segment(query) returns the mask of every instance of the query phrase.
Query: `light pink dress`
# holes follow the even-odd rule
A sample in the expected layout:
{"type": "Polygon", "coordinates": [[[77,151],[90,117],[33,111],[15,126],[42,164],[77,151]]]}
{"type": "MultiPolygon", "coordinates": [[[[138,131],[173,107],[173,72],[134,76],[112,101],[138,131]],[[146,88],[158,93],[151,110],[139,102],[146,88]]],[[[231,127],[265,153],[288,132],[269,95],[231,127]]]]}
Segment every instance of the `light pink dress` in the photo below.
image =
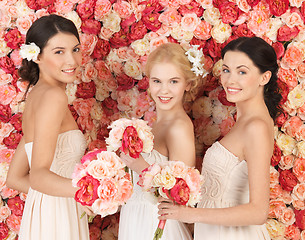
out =
{"type": "MultiPolygon", "coordinates": [[[[247,163],[245,160],[241,161],[218,142],[215,142],[207,151],[204,158],[202,168],[202,174],[205,180],[205,181],[202,187],[202,200],[197,206],[201,208],[222,208],[231,207],[247,203],[249,202],[249,188],[247,163]]],[[[268,232],[264,225],[238,226],[231,226],[211,225],[200,223],[195,223],[194,236],[194,240],[270,240],[268,232]]]]}
{"type": "MultiPolygon", "coordinates": [[[[84,212],[79,204],[72,198],[50,196],[34,190],[30,188],[26,200],[19,235],[19,240],[89,240],[89,233],[87,215],[81,218],[82,213],[84,212]]],[[[81,131],[77,130],[72,130],[59,134],[53,161],[50,170],[63,177],[70,178],[74,169],[75,164],[80,162],[86,148],[86,142],[81,131]]],[[[25,144],[25,148],[28,158],[29,164],[30,166],[31,160],[33,143],[31,142],[25,144]]]]}

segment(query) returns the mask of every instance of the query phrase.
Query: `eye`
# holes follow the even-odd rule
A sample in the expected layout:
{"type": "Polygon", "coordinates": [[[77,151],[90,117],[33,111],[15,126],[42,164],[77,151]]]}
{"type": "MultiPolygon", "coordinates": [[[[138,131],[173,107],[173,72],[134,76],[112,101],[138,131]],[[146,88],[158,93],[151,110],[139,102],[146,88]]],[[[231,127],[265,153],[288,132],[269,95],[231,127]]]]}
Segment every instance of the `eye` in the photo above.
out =
{"type": "Polygon", "coordinates": [[[178,83],[178,81],[176,80],[171,80],[171,83],[174,84],[178,83]]]}
{"type": "Polygon", "coordinates": [[[156,79],[154,79],[153,82],[156,83],[160,83],[160,80],[156,79]]]}
{"type": "Polygon", "coordinates": [[[240,76],[241,75],[245,75],[247,73],[244,71],[239,71],[240,76]]]}
{"type": "Polygon", "coordinates": [[[78,47],[76,48],[75,49],[74,47],[73,52],[80,52],[80,48],[78,47]]]}
{"type": "Polygon", "coordinates": [[[222,70],[223,73],[228,73],[229,71],[229,70],[225,68],[225,69],[222,70]]]}
{"type": "Polygon", "coordinates": [[[64,52],[61,50],[59,50],[54,53],[56,54],[62,54],[64,52]]]}

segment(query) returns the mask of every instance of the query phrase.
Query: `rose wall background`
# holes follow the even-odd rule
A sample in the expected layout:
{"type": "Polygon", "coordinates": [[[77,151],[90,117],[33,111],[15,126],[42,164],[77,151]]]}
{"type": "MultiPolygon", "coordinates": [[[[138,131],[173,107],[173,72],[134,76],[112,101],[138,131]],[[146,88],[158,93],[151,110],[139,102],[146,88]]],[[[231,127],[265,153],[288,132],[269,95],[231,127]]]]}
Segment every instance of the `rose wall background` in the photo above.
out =
{"type": "MultiPolygon", "coordinates": [[[[275,149],[270,168],[271,180],[270,211],[267,226],[272,239],[305,239],[305,93],[305,3],[301,0],[152,0],[145,1],[134,0],[0,0],[0,191],[1,196],[0,209],[0,239],[17,239],[26,195],[7,188],[5,182],[7,171],[16,147],[22,135],[21,120],[24,104],[22,100],[27,85],[18,81],[17,71],[21,63],[19,49],[25,38],[25,33],[35,19],[51,13],[62,15],[72,20],[78,28],[80,33],[83,53],[83,65],[82,70],[74,84],[67,86],[70,108],[80,128],[85,134],[88,144],[88,150],[105,146],[104,140],[108,133],[107,127],[112,121],[122,117],[130,117],[143,118],[151,124],[156,118],[154,104],[147,95],[148,80],[142,72],[148,54],[159,45],[166,42],[178,42],[187,50],[191,45],[199,45],[205,54],[204,67],[208,73],[207,77],[201,79],[196,90],[188,98],[185,107],[193,121],[195,127],[197,159],[197,166],[200,170],[203,155],[207,147],[227,133],[234,123],[235,107],[226,101],[224,92],[219,85],[219,77],[221,69],[220,51],[225,43],[239,36],[258,36],[263,38],[274,47],[277,53],[280,68],[278,75],[283,98],[282,105],[285,112],[276,120],[275,133],[275,149]]],[[[119,214],[102,218],[96,217],[90,227],[91,239],[116,240],[119,214]]]]}

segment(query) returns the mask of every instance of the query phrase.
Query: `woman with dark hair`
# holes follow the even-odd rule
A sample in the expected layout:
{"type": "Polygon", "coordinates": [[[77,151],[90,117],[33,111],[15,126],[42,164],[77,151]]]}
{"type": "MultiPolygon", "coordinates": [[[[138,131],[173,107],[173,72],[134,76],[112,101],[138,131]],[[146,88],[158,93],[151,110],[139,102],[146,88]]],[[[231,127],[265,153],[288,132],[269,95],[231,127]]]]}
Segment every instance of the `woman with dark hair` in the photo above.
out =
{"type": "Polygon", "coordinates": [[[163,200],[159,206],[160,219],[174,219],[190,223],[195,222],[195,240],[247,240],[270,239],[268,232],[264,224],[268,216],[269,202],[269,176],[270,162],[273,151],[274,141],[274,119],[279,111],[279,103],[281,99],[278,89],[276,76],[278,68],[276,54],[272,47],[259,37],[248,38],[244,37],[232,41],[225,46],[222,51],[223,64],[221,76],[221,82],[226,94],[227,100],[236,104],[237,115],[235,124],[227,135],[212,145],[207,151],[203,160],[202,171],[205,181],[202,187],[202,199],[196,208],[191,208],[174,205],[167,200],[163,200]]]}
{"type": "Polygon", "coordinates": [[[27,194],[19,235],[19,239],[26,240],[34,239],[81,240],[89,239],[89,234],[87,217],[80,218],[84,210],[90,214],[90,209],[82,208],[74,199],[75,192],[79,189],[72,186],[71,177],[75,164],[79,162],[86,148],[86,142],[82,133],[79,129],[68,107],[68,102],[65,89],[67,83],[72,83],[75,79],[81,63],[80,41],[77,29],[71,20],[56,15],[43,16],[34,22],[28,31],[26,37],[26,43],[21,47],[20,54],[23,60],[19,73],[22,80],[29,81],[29,87],[34,86],[27,97],[23,115],[22,126],[24,135],[17,148],[9,169],[7,180],[7,186],[27,194]]]}

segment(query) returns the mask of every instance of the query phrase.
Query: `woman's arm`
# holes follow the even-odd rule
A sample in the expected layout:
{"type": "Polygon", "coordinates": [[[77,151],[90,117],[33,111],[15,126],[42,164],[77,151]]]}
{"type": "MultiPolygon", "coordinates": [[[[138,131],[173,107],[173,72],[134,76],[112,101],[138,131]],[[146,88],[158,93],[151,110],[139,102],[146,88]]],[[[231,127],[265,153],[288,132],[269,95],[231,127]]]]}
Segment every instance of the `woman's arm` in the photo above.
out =
{"type": "Polygon", "coordinates": [[[7,187],[14,189],[21,192],[27,193],[29,189],[30,185],[29,176],[29,166],[27,156],[25,150],[25,142],[23,136],[18,146],[15,151],[13,158],[10,164],[9,170],[7,175],[6,182],[7,187]]]}
{"type": "Polygon", "coordinates": [[[195,154],[195,145],[193,125],[185,121],[177,120],[171,126],[168,131],[166,138],[166,143],[168,150],[169,156],[169,160],[173,161],[180,161],[184,162],[187,166],[191,166],[191,167],[195,166],[196,157],[195,154]]]}
{"type": "Polygon", "coordinates": [[[77,188],[72,187],[72,183],[71,179],[65,178],[53,173],[50,169],[53,159],[56,147],[57,139],[60,132],[62,123],[67,114],[68,104],[67,97],[62,89],[55,87],[46,91],[36,107],[34,115],[34,134],[30,178],[30,184],[32,188],[38,191],[49,195],[67,197],[74,197],[77,188]]]}
{"type": "Polygon", "coordinates": [[[249,198],[249,203],[234,207],[224,208],[191,208],[182,206],[174,205],[171,203],[161,203],[159,206],[160,219],[174,219],[189,223],[196,222],[200,222],[210,224],[229,226],[242,226],[263,224],[266,220],[268,214],[269,204],[269,175],[270,161],[273,149],[273,144],[271,135],[265,123],[256,121],[251,123],[244,132],[246,137],[241,140],[244,142],[244,151],[248,166],[249,184],[250,195],[249,198]]]}

